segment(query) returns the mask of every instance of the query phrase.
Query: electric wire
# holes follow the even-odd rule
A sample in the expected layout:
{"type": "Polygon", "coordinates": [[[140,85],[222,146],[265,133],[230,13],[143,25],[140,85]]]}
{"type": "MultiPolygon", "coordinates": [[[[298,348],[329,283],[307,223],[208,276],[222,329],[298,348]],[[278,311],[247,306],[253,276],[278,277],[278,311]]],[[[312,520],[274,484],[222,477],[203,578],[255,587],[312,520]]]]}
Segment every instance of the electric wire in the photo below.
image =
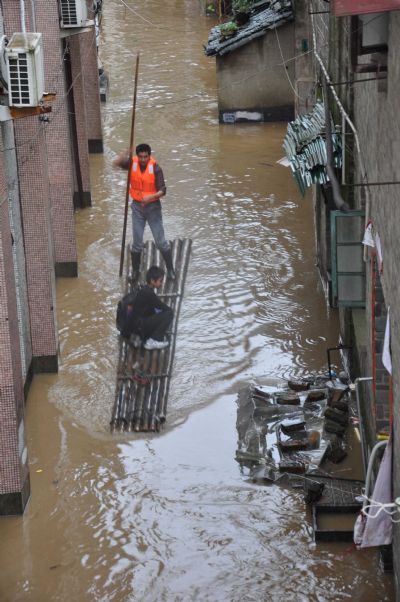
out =
{"type": "Polygon", "coordinates": [[[283,54],[283,53],[278,33],[278,29],[276,26],[274,29],[278,46],[281,58],[284,71],[287,78],[290,86],[296,97],[300,99],[301,100],[306,101],[306,99],[299,95],[292,82],[288,72],[283,54]]]}
{"type": "MultiPolygon", "coordinates": [[[[354,139],[357,151],[357,158],[359,165],[361,180],[365,185],[366,204],[365,205],[365,225],[367,225],[370,218],[371,192],[370,188],[368,185],[368,178],[366,166],[363,153],[361,149],[357,131],[352,121],[343,106],[335,89],[326,67],[319,54],[317,48],[316,32],[314,15],[311,13],[311,19],[314,54],[320,66],[330,90],[343,117],[349,125],[354,135],[354,139]]],[[[368,258],[368,252],[366,247],[364,247],[363,256],[365,262],[368,258]]],[[[353,33],[363,29],[363,24],[350,32],[353,33]]],[[[381,16],[378,14],[367,22],[369,24],[381,16]]]]}
{"type": "Polygon", "coordinates": [[[181,30],[174,28],[169,27],[160,25],[155,23],[148,19],[144,17],[137,11],[130,6],[123,0],[119,0],[119,2],[123,5],[131,12],[136,16],[140,18],[142,21],[155,28],[163,30],[167,30],[175,32],[186,33],[195,33],[195,30],[181,30]]]}
{"type": "MultiPolygon", "coordinates": [[[[233,86],[237,86],[258,75],[261,73],[267,72],[279,66],[283,66],[302,57],[310,54],[314,54],[314,49],[312,48],[306,51],[297,54],[287,59],[285,59],[280,45],[277,30],[275,27],[275,32],[277,36],[282,62],[276,63],[272,65],[268,65],[264,68],[251,73],[245,77],[216,88],[211,88],[209,93],[200,92],[168,102],[149,104],[140,108],[143,110],[148,110],[156,108],[158,109],[206,96],[211,92],[217,92],[233,86]]],[[[300,97],[294,88],[286,69],[285,70],[290,84],[296,96],[302,100],[306,100],[304,98],[300,97]]],[[[356,33],[362,29],[362,26],[358,26],[351,31],[351,33],[356,33]]],[[[322,48],[329,46],[329,40],[321,45],[322,48]]],[[[369,22],[373,21],[377,17],[373,17],[369,22]]],[[[150,24],[154,25],[151,21],[145,20],[150,24]]],[[[123,112],[123,110],[118,110],[117,108],[116,112],[123,112]]],[[[124,4],[125,4],[124,0],[118,0],[124,4]]]]}

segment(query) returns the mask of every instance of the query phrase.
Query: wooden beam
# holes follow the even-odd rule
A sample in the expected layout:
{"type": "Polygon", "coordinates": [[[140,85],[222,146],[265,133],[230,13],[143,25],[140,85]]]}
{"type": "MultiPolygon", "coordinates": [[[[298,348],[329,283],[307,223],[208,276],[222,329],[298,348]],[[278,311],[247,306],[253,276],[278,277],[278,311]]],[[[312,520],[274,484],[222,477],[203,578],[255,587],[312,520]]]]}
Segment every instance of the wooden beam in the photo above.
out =
{"type": "Polygon", "coordinates": [[[40,105],[36,107],[27,107],[19,108],[10,106],[10,112],[12,119],[17,119],[24,118],[36,115],[40,115],[51,112],[52,110],[51,106],[40,105]]]}

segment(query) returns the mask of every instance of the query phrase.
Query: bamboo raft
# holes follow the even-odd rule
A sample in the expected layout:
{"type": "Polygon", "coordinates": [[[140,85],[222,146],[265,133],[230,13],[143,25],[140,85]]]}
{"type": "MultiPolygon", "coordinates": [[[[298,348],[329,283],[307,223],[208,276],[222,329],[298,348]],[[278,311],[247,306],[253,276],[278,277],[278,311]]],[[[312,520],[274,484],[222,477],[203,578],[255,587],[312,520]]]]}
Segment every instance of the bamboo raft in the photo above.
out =
{"type": "MultiPolygon", "coordinates": [[[[157,293],[161,300],[171,307],[174,313],[173,321],[168,336],[170,344],[165,349],[148,351],[144,347],[136,348],[124,337],[119,336],[119,350],[116,388],[113,412],[110,424],[112,432],[117,431],[139,432],[144,431],[159,431],[166,420],[167,404],[176,341],[177,325],[191,249],[191,239],[176,239],[170,243],[176,276],[174,281],[165,278],[162,287],[157,293]]],[[[144,283],[145,275],[148,268],[154,264],[165,267],[161,254],[152,241],[148,241],[143,249],[139,281],[132,283],[131,274],[130,249],[128,249],[128,268],[126,276],[126,292],[131,292],[144,283]]]]}

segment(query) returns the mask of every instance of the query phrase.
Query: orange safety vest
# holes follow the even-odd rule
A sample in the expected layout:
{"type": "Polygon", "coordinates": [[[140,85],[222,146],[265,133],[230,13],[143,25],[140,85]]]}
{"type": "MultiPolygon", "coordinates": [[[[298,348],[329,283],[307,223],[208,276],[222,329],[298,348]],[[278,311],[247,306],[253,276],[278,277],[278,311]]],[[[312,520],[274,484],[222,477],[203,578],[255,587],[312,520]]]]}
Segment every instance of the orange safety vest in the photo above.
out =
{"type": "Polygon", "coordinates": [[[158,192],[156,186],[156,181],[154,169],[156,162],[153,158],[150,158],[144,172],[141,171],[139,163],[138,157],[134,156],[132,160],[132,166],[130,180],[130,194],[131,198],[137,201],[142,201],[144,196],[154,194],[158,192]]]}

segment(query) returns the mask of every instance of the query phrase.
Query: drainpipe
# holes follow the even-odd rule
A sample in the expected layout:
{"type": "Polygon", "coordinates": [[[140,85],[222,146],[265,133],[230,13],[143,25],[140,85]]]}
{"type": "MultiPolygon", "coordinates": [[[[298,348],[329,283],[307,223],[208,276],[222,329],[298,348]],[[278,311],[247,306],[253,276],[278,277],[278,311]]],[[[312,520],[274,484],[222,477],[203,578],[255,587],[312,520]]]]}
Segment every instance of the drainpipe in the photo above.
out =
{"type": "MultiPolygon", "coordinates": [[[[361,447],[362,459],[363,463],[364,475],[368,472],[366,465],[366,457],[364,439],[364,434],[361,429],[361,409],[359,389],[359,384],[363,382],[368,382],[373,381],[373,377],[361,377],[354,380],[355,385],[356,399],[357,407],[357,411],[360,421],[360,429],[361,447]]],[[[384,443],[386,442],[381,442],[384,443]]],[[[371,455],[372,457],[372,452],[371,455]]]]}
{"type": "Polygon", "coordinates": [[[26,29],[25,10],[25,5],[24,0],[20,0],[20,11],[21,29],[22,33],[26,34],[26,29]]]}
{"type": "Polygon", "coordinates": [[[326,167],[328,176],[332,186],[333,198],[337,209],[344,212],[348,212],[350,209],[348,205],[344,200],[342,196],[340,186],[337,179],[334,167],[333,154],[331,119],[329,108],[328,95],[328,87],[325,77],[323,80],[324,101],[325,115],[326,146],[327,158],[327,163],[326,167]]]}
{"type": "Polygon", "coordinates": [[[33,31],[36,32],[36,15],[35,0],[30,0],[31,8],[31,13],[32,21],[33,31]]]}

